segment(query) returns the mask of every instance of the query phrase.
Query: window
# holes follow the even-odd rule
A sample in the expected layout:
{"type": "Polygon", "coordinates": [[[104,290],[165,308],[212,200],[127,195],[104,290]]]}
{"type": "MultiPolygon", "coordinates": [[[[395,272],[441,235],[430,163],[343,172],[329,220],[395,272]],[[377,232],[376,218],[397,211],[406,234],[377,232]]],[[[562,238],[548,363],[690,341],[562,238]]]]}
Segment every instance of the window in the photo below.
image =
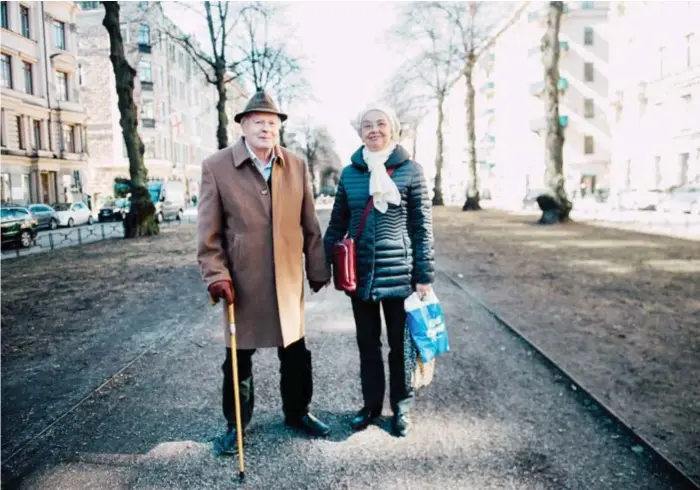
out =
{"type": "Polygon", "coordinates": [[[1,1],[1,5],[2,25],[1,23],[2,28],[9,29],[9,23],[8,6],[6,1],[1,1]]]}
{"type": "Polygon", "coordinates": [[[665,73],[664,70],[665,69],[664,65],[665,51],[665,47],[663,46],[658,48],[660,49],[658,51],[659,55],[659,77],[663,77],[665,73]]]}
{"type": "MultiPolygon", "coordinates": [[[[3,203],[7,203],[11,201],[10,192],[11,187],[10,184],[10,173],[2,173],[0,176],[1,180],[0,195],[0,201],[3,203]]],[[[2,209],[2,216],[6,217],[10,216],[10,209],[2,209]]]]}
{"type": "Polygon", "coordinates": [[[42,149],[41,138],[41,121],[37,120],[33,120],[33,149],[38,150],[42,149]]]}
{"type": "Polygon", "coordinates": [[[660,188],[662,184],[662,178],[661,157],[659,156],[655,156],[654,159],[655,182],[655,188],[660,188]]]}
{"type": "Polygon", "coordinates": [[[689,68],[693,65],[695,60],[693,58],[692,46],[694,41],[694,34],[691,33],[686,36],[686,67],[689,68]]]}
{"type": "Polygon", "coordinates": [[[11,58],[9,55],[2,53],[0,63],[1,77],[2,87],[7,88],[13,88],[12,77],[12,71],[11,58]]]}
{"type": "Polygon", "coordinates": [[[57,70],[56,74],[57,99],[60,101],[69,101],[68,90],[68,77],[67,73],[58,71],[57,70]]]}
{"type": "Polygon", "coordinates": [[[692,127],[694,122],[693,114],[692,97],[689,93],[681,97],[681,112],[680,117],[681,121],[681,129],[688,129],[692,127]]]}
{"type": "Polygon", "coordinates": [[[16,116],[16,123],[18,138],[18,145],[19,149],[26,149],[24,134],[23,128],[22,117],[20,116],[16,116]]]}
{"type": "Polygon", "coordinates": [[[54,46],[59,49],[64,50],[66,49],[65,24],[62,22],[54,20],[52,30],[53,28],[54,46]]]}
{"type": "Polygon", "coordinates": [[[96,10],[100,8],[100,2],[96,1],[80,1],[78,2],[77,2],[83,11],[96,10]]]}
{"type": "Polygon", "coordinates": [[[84,73],[82,64],[79,64],[78,67],[78,80],[79,86],[83,86],[83,73],[84,73]]]}
{"type": "Polygon", "coordinates": [[[595,110],[594,99],[584,99],[584,117],[587,118],[594,118],[595,116],[595,110]]]}
{"type": "Polygon", "coordinates": [[[152,70],[151,63],[146,61],[141,61],[139,64],[139,77],[142,82],[151,82],[151,84],[153,80],[152,75],[152,70]]]}
{"type": "Polygon", "coordinates": [[[592,62],[585,62],[584,65],[584,77],[586,82],[593,82],[594,80],[594,66],[592,62]]]}
{"type": "Polygon", "coordinates": [[[592,27],[585,27],[584,30],[584,45],[588,46],[592,46],[594,43],[594,32],[592,27]]]}
{"type": "Polygon", "coordinates": [[[595,151],[594,144],[594,140],[593,136],[587,135],[584,138],[584,154],[589,155],[594,153],[595,151]]]}
{"type": "Polygon", "coordinates": [[[25,81],[25,92],[28,94],[34,94],[33,85],[33,67],[31,63],[25,61],[23,64],[23,69],[25,81]]]}
{"type": "Polygon", "coordinates": [[[581,2],[581,8],[586,10],[590,10],[595,8],[595,2],[593,1],[585,1],[581,2]]]}
{"type": "Polygon", "coordinates": [[[138,37],[138,43],[144,45],[151,45],[150,33],[150,29],[149,25],[145,24],[141,24],[139,28],[138,37]]]}
{"type": "Polygon", "coordinates": [[[0,146],[6,147],[6,135],[5,137],[6,127],[5,111],[4,109],[0,109],[0,146]]]}
{"type": "Polygon", "coordinates": [[[30,25],[29,12],[29,8],[24,6],[20,6],[20,12],[21,28],[20,32],[25,38],[30,38],[30,25]]]}
{"type": "Polygon", "coordinates": [[[74,135],[75,137],[74,131],[74,127],[70,125],[63,125],[63,149],[65,152],[74,153],[76,152],[76,149],[74,135]]]}
{"type": "Polygon", "coordinates": [[[154,118],[153,111],[153,106],[154,102],[149,100],[145,101],[143,101],[141,109],[141,117],[144,118],[148,119],[152,119],[154,118]]]}

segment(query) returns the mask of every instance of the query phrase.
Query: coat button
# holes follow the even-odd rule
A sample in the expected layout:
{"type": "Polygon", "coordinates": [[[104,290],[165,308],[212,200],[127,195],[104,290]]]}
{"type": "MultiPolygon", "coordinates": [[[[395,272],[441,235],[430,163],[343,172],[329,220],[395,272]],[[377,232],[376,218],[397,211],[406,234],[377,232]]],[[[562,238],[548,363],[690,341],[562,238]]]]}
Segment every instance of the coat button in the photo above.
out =
{"type": "Polygon", "coordinates": [[[262,195],[266,195],[268,194],[268,190],[266,189],[262,189],[261,192],[262,195]]]}

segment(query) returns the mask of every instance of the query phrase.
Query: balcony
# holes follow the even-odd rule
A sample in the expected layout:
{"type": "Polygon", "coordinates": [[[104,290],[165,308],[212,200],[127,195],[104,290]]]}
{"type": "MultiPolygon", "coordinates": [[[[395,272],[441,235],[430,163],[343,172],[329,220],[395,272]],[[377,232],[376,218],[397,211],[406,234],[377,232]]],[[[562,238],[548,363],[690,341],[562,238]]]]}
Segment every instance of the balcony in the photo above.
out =
{"type": "MultiPolygon", "coordinates": [[[[539,97],[544,91],[545,86],[544,81],[539,81],[541,82],[536,82],[530,85],[529,91],[531,95],[539,97]]],[[[568,83],[568,79],[561,76],[557,84],[560,93],[565,92],[568,88],[569,84],[568,83]]]]}
{"type": "MultiPolygon", "coordinates": [[[[547,128],[547,121],[545,117],[535,119],[530,122],[530,128],[532,132],[539,133],[545,131],[547,128]]],[[[568,125],[568,115],[560,115],[559,119],[559,123],[562,128],[566,128],[568,125]]]]}
{"type": "Polygon", "coordinates": [[[147,128],[155,128],[156,124],[156,123],[155,119],[151,118],[144,118],[140,121],[142,122],[142,127],[147,128]]]}
{"type": "Polygon", "coordinates": [[[138,45],[138,49],[140,53],[150,54],[152,51],[152,47],[150,43],[149,44],[143,43],[139,43],[138,45]]]}
{"type": "Polygon", "coordinates": [[[153,91],[154,83],[151,81],[145,81],[143,80],[140,82],[141,90],[146,91],[153,91]]]}
{"type": "MultiPolygon", "coordinates": [[[[537,45],[538,46],[534,46],[528,50],[528,57],[532,57],[536,55],[541,53],[541,46],[537,45]]],[[[568,53],[569,49],[569,45],[568,41],[560,41],[560,55],[568,53]]]]}
{"type": "Polygon", "coordinates": [[[482,117],[487,117],[491,118],[492,117],[495,115],[495,109],[493,108],[488,108],[481,112],[482,117]]]}

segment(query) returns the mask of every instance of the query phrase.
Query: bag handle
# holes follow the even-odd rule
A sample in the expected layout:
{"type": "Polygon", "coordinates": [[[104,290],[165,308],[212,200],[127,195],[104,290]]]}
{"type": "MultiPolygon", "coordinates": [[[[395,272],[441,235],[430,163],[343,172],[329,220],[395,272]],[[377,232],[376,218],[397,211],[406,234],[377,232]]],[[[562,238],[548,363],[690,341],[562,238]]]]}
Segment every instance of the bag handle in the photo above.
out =
{"type": "MultiPolygon", "coordinates": [[[[373,196],[370,197],[364,211],[360,224],[358,228],[357,235],[355,241],[359,242],[361,236],[365,225],[366,220],[371,210],[373,203],[373,196]]],[[[387,174],[391,177],[391,176],[397,168],[395,167],[387,170],[387,174]]]]}

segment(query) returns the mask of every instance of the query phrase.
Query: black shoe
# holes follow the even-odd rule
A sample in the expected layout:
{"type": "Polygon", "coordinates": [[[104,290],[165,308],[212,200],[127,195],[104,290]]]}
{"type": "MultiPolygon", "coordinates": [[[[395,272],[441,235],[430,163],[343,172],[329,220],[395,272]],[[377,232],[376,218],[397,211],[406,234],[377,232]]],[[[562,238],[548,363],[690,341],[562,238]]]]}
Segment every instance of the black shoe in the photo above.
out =
{"type": "Polygon", "coordinates": [[[295,419],[287,417],[285,419],[285,424],[294,428],[302,430],[312,437],[324,437],[330,434],[331,430],[328,426],[319,420],[310,413],[308,413],[299,419],[295,419]]]}
{"type": "Polygon", "coordinates": [[[365,429],[376,419],[381,415],[381,409],[373,409],[368,407],[364,407],[358,412],[351,422],[351,426],[354,431],[360,431],[365,429]]]}
{"type": "Polygon", "coordinates": [[[392,430],[395,435],[399,437],[405,437],[408,433],[410,425],[410,421],[406,413],[398,413],[393,416],[392,421],[392,430]]]}
{"type": "MultiPolygon", "coordinates": [[[[237,442],[237,432],[235,428],[229,428],[223,433],[212,440],[212,450],[216,456],[227,455],[235,455],[238,449],[237,442]]],[[[245,438],[245,432],[244,434],[244,440],[245,438]]]]}

